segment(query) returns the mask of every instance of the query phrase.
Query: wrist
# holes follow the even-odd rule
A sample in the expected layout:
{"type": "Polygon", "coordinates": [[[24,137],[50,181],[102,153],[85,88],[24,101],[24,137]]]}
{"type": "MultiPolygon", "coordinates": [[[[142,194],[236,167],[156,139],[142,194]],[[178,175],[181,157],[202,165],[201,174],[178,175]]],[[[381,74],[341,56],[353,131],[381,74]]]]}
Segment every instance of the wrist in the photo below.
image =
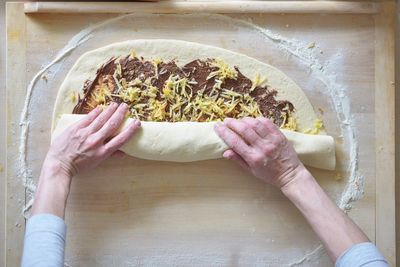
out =
{"type": "Polygon", "coordinates": [[[46,159],[42,167],[41,173],[40,175],[39,184],[43,184],[50,185],[53,187],[57,187],[59,190],[64,189],[63,191],[67,191],[67,195],[68,194],[72,178],[72,175],[67,171],[65,169],[60,161],[46,158],[46,159]]]}
{"type": "Polygon", "coordinates": [[[32,213],[33,214],[47,213],[56,215],[62,218],[64,217],[65,209],[66,204],[69,193],[72,176],[67,173],[57,161],[53,161],[46,159],[43,165],[37,189],[35,194],[35,198],[33,206],[32,213]]]}
{"type": "Polygon", "coordinates": [[[315,179],[314,178],[308,170],[302,165],[296,172],[291,180],[281,187],[281,190],[284,195],[290,199],[292,199],[293,196],[297,194],[302,194],[302,192],[307,191],[307,187],[309,189],[311,185],[316,183],[315,179]]]}

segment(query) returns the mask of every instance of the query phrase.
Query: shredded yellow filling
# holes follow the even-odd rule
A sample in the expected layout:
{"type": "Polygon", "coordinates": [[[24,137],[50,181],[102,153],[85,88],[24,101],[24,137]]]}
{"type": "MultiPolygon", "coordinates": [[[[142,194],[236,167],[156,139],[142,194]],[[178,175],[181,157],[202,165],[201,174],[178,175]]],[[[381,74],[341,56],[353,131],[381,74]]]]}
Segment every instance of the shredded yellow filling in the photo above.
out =
{"type": "Polygon", "coordinates": [[[316,119],[314,123],[313,128],[306,129],[305,131],[302,131],[307,134],[311,134],[315,135],[320,133],[320,131],[324,128],[323,121],[320,119],[316,119]]]}
{"type": "Polygon", "coordinates": [[[137,57],[136,53],[133,49],[132,51],[131,49],[130,56],[132,59],[137,57]]]}
{"type": "Polygon", "coordinates": [[[219,58],[215,59],[214,60],[211,64],[212,67],[216,67],[218,69],[215,71],[211,72],[207,78],[207,80],[212,78],[215,77],[219,80],[223,82],[224,80],[228,78],[231,79],[236,79],[238,74],[236,70],[228,65],[226,62],[221,59],[217,59],[219,58]]]}
{"type": "Polygon", "coordinates": [[[258,73],[257,72],[252,82],[252,86],[250,90],[251,93],[256,87],[263,85],[261,84],[264,84],[267,80],[267,78],[265,77],[261,78],[260,74],[258,73]]]}
{"type": "Polygon", "coordinates": [[[297,131],[297,126],[298,128],[297,123],[295,117],[291,116],[289,116],[289,119],[288,117],[287,121],[281,128],[294,131],[297,131]]]}
{"type": "Polygon", "coordinates": [[[74,104],[76,101],[76,96],[74,90],[71,94],[71,100],[74,104]]]}
{"type": "MultiPolygon", "coordinates": [[[[184,121],[219,121],[223,120],[227,117],[238,118],[263,116],[259,106],[255,99],[248,94],[242,94],[226,88],[221,88],[222,84],[225,79],[236,79],[238,74],[236,70],[220,59],[216,59],[210,64],[218,69],[210,73],[207,79],[215,78],[215,84],[210,92],[205,92],[204,88],[198,91],[194,95],[192,85],[198,83],[194,80],[190,80],[187,78],[172,74],[165,82],[161,91],[151,83],[153,79],[158,77],[158,65],[163,62],[159,59],[154,59],[152,62],[155,68],[155,76],[148,78],[144,81],[138,78],[128,82],[122,77],[122,70],[121,66],[117,61],[115,73],[112,76],[117,86],[112,94],[106,83],[102,83],[96,87],[92,94],[93,103],[104,108],[114,96],[119,98],[130,106],[129,117],[151,121],[169,121],[173,122],[184,121]]],[[[288,111],[289,116],[286,119],[286,114],[282,113],[283,115],[281,128],[297,131],[297,125],[295,117],[288,111]]],[[[252,87],[253,89],[265,82],[265,79],[261,79],[258,73],[254,79],[252,87]]],[[[317,134],[322,125],[322,120],[320,124],[315,124],[315,129],[308,132],[317,134]]],[[[130,57],[137,57],[132,50],[130,57]]]]}

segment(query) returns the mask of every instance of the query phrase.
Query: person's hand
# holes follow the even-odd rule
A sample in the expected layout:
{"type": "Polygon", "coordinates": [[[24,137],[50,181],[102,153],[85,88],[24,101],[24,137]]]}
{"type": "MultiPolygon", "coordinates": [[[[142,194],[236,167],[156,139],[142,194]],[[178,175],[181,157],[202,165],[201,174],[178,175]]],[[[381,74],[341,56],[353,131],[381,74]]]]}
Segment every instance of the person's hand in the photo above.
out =
{"type": "Polygon", "coordinates": [[[220,137],[230,148],[224,152],[223,157],[234,161],[257,177],[281,189],[283,187],[289,183],[299,175],[305,168],[299,160],[294,149],[280,130],[267,118],[260,117],[256,119],[252,118],[244,118],[239,120],[228,118],[222,123],[216,123],[215,130],[220,137]]]}
{"type": "Polygon", "coordinates": [[[69,193],[71,181],[73,176],[82,170],[93,168],[113,154],[132,137],[140,125],[140,121],[134,121],[124,130],[116,135],[116,132],[121,126],[125,119],[125,115],[128,110],[128,106],[124,104],[119,105],[115,103],[111,104],[103,113],[100,108],[96,108],[78,122],[68,128],[56,138],[53,141],[43,164],[41,173],[38,184],[32,209],[32,215],[43,213],[52,214],[64,218],[66,203],[69,193]]]}
{"type": "Polygon", "coordinates": [[[67,175],[72,176],[85,169],[92,169],[114,153],[133,136],[136,131],[140,126],[140,122],[135,120],[123,131],[116,135],[116,131],[120,128],[125,119],[125,116],[128,110],[128,106],[124,103],[119,105],[116,103],[111,103],[109,107],[102,112],[100,108],[95,108],[80,121],[68,128],[54,140],[48,152],[44,165],[55,165],[60,167],[67,175]]]}

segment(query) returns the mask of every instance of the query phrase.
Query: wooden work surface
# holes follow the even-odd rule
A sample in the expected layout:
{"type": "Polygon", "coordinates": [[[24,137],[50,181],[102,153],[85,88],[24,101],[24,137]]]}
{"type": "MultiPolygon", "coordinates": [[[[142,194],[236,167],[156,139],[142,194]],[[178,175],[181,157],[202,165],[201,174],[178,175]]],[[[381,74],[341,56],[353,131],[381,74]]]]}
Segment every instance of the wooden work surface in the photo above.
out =
{"type": "MultiPolygon", "coordinates": [[[[145,161],[127,158],[123,160],[112,159],[96,170],[79,176],[73,181],[66,219],[69,228],[66,261],[70,266],[190,265],[211,266],[230,265],[245,265],[250,263],[282,265],[296,262],[320,244],[304,220],[291,204],[276,190],[252,178],[231,163],[221,160],[184,164],[145,161]]],[[[322,62],[332,61],[331,70],[345,87],[351,100],[359,148],[359,171],[365,176],[364,197],[353,205],[350,215],[393,263],[395,251],[394,224],[394,88],[392,4],[377,5],[382,14],[354,14],[338,15],[300,14],[237,14],[228,16],[249,21],[289,38],[295,38],[306,43],[315,42],[322,62]]],[[[343,171],[348,155],[340,140],[340,131],[330,100],[324,97],[322,84],[315,83],[308,67],[299,63],[297,59],[277,49],[276,45],[255,33],[233,27],[220,18],[214,18],[167,15],[146,17],[137,15],[130,18],[126,25],[113,25],[107,30],[97,32],[95,37],[75,50],[46,74],[48,81],[40,80],[34,88],[29,108],[31,124],[28,138],[27,161],[33,177],[37,177],[50,140],[49,134],[51,114],[58,87],[69,68],[83,52],[117,41],[140,38],[174,38],[215,45],[240,52],[277,66],[291,77],[303,88],[316,109],[321,108],[325,111],[321,116],[326,123],[328,133],[337,138],[339,167],[336,172],[312,171],[326,191],[337,201],[347,182],[346,178],[340,181],[333,179],[338,173],[346,177],[343,171]]],[[[7,266],[19,265],[25,221],[21,213],[26,201],[24,188],[18,177],[17,159],[20,133],[19,118],[25,98],[26,88],[33,76],[55,57],[56,53],[77,33],[89,25],[117,16],[117,14],[24,14],[23,4],[9,4],[7,13],[8,59],[7,91],[8,95],[7,112],[7,233],[7,266]]],[[[328,266],[329,261],[323,253],[304,265],[328,266]]]]}

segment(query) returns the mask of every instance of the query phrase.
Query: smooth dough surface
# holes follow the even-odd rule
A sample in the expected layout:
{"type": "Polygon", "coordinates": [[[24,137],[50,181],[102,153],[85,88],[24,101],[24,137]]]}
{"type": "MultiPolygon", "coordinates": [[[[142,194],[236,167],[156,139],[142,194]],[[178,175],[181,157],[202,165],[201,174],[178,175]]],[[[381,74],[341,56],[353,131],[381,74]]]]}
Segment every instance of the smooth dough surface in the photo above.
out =
{"type": "MultiPolygon", "coordinates": [[[[142,125],[138,133],[126,144],[120,149],[127,154],[138,158],[165,161],[188,162],[202,160],[221,158],[223,153],[228,147],[218,136],[214,130],[215,122],[206,122],[202,123],[194,122],[141,122],[142,125]]],[[[333,170],[335,167],[335,145],[334,140],[331,136],[325,135],[311,135],[285,130],[281,131],[293,145],[301,161],[306,165],[322,169],[333,170]]],[[[54,138],[60,134],[66,128],[80,120],[85,115],[71,114],[63,114],[52,136],[54,138]]],[[[124,129],[132,119],[128,119],[121,128],[120,130],[124,129]]]]}
{"type": "MultiPolygon", "coordinates": [[[[132,51],[148,60],[159,58],[165,61],[174,59],[179,67],[195,59],[220,58],[233,66],[237,66],[242,73],[252,80],[257,73],[267,78],[266,85],[278,91],[277,99],[284,99],[292,102],[296,110],[295,114],[299,132],[312,127],[317,117],[307,97],[297,84],[282,72],[274,67],[244,55],[224,49],[207,45],[177,40],[169,40],[154,39],[150,40],[132,40],[116,43],[87,52],[80,57],[68,73],[59,90],[54,109],[52,123],[52,129],[56,133],[78,119],[79,115],[62,115],[71,114],[76,102],[72,101],[72,94],[80,92],[85,81],[95,77],[97,69],[112,57],[126,56],[132,51]]],[[[213,129],[213,123],[200,123],[192,122],[178,123],[156,122],[142,122],[142,131],[122,149],[127,153],[137,157],[147,159],[177,161],[192,161],[217,158],[221,157],[226,145],[215,133],[213,129]]],[[[334,141],[332,137],[326,136],[323,130],[320,135],[307,135],[295,132],[283,131],[293,144],[302,161],[307,165],[324,169],[335,169],[335,156],[334,141]]]]}

